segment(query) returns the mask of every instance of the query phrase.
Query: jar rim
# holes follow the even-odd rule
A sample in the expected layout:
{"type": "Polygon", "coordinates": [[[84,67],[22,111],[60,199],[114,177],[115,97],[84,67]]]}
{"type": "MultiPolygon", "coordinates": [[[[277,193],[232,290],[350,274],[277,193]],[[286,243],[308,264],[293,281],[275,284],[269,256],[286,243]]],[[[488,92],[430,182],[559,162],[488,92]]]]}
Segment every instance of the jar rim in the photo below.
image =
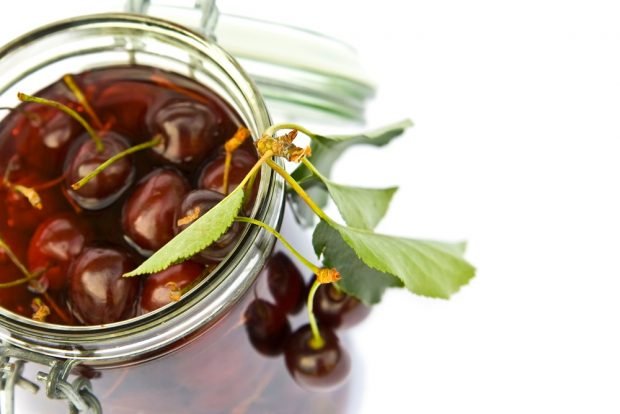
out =
{"type": "MultiPolygon", "coordinates": [[[[267,232],[255,226],[248,226],[233,251],[213,270],[208,280],[204,280],[182,297],[180,301],[153,312],[123,321],[99,326],[68,326],[37,322],[0,308],[0,341],[35,353],[63,359],[72,358],[84,360],[93,365],[112,365],[127,362],[128,359],[147,358],[215,321],[232,307],[253,283],[275,242],[267,232]]],[[[250,127],[253,136],[258,137],[272,123],[263,98],[253,82],[236,60],[215,43],[182,26],[152,17],[120,13],[107,13],[72,18],[49,24],[26,34],[0,48],[0,62],[11,57],[16,52],[28,46],[66,31],[113,28],[137,34],[172,40],[190,49],[195,55],[206,58],[228,77],[239,99],[244,99],[252,119],[250,127]]],[[[263,165],[256,201],[251,216],[279,229],[282,218],[284,202],[284,182],[270,169],[263,165]]],[[[12,78],[8,83],[18,81],[12,78]]]]}

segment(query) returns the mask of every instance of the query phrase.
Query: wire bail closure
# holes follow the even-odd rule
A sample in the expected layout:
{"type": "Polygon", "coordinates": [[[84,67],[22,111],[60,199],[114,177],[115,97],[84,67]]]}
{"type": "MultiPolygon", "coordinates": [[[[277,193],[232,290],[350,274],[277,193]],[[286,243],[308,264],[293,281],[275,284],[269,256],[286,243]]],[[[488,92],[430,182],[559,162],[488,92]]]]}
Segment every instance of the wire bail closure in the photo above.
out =
{"type": "Polygon", "coordinates": [[[92,387],[89,379],[79,375],[70,383],[68,379],[74,369],[82,362],[76,359],[63,361],[50,357],[35,354],[6,345],[0,343],[0,394],[2,401],[0,408],[0,414],[15,414],[15,387],[18,386],[34,394],[38,393],[40,386],[22,376],[26,362],[38,363],[49,367],[49,372],[37,372],[37,380],[43,384],[48,398],[55,399],[67,400],[70,414],[87,413],[102,414],[102,406],[92,391],[92,387]]]}

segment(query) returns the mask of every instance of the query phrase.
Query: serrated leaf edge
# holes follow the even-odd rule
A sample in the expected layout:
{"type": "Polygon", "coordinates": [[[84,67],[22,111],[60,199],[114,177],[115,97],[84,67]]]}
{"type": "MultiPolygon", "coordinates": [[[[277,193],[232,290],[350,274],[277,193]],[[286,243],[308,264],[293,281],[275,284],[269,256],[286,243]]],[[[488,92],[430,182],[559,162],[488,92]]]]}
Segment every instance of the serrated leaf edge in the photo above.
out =
{"type": "MultiPolygon", "coordinates": [[[[377,271],[391,275],[401,281],[408,290],[417,295],[433,299],[440,299],[447,300],[452,295],[457,293],[473,279],[476,273],[476,268],[468,262],[464,261],[471,269],[471,275],[468,275],[466,281],[458,286],[455,291],[450,290],[450,294],[447,296],[434,296],[418,293],[408,288],[404,280],[399,276],[391,272],[380,269],[377,266],[370,264],[361,256],[358,253],[352,245],[351,241],[346,237],[346,233],[341,232],[340,230],[346,227],[336,223],[326,223],[336,229],[347,245],[349,245],[357,257],[367,266],[377,271]]],[[[465,260],[461,257],[439,246],[437,247],[445,253],[458,259],[465,260]]],[[[347,228],[355,231],[373,233],[373,232],[363,229],[347,228]]],[[[429,242],[436,243],[438,242],[423,240],[416,240],[422,242],[429,242]]],[[[467,243],[462,242],[458,242],[459,245],[467,243]]],[[[425,257],[428,257],[427,254],[422,252],[425,257]]],[[[387,237],[394,237],[387,235],[383,235],[387,237]]],[[[434,263],[438,263],[436,261],[431,259],[434,263]]]]}
{"type": "MultiPolygon", "coordinates": [[[[148,269],[148,261],[156,255],[161,250],[166,248],[170,243],[174,243],[177,238],[181,236],[184,232],[181,232],[159,249],[151,256],[130,272],[125,273],[122,277],[132,277],[147,274],[152,274],[157,273],[166,269],[172,265],[179,263],[190,258],[212,244],[214,242],[218,240],[234,223],[234,218],[227,227],[216,236],[215,236],[210,240],[205,239],[205,243],[201,244],[202,248],[193,249],[191,253],[177,257],[176,259],[168,261],[169,262],[164,265],[148,269]],[[140,270],[144,267],[147,267],[147,270],[140,270]]],[[[237,192],[243,192],[242,186],[238,186],[234,191],[230,193],[222,200],[218,204],[223,202],[237,192]]],[[[184,231],[197,224],[202,220],[203,221],[207,220],[207,215],[205,214],[199,218],[184,231]]],[[[240,210],[243,204],[243,196],[236,211],[237,212],[240,210]]]]}

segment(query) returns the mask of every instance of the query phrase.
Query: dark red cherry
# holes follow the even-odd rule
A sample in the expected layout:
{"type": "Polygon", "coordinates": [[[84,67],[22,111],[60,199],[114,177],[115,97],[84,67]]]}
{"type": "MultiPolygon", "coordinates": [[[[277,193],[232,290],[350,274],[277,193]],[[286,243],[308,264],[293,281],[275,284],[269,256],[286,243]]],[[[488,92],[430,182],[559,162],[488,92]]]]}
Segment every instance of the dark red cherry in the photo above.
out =
{"type": "MultiPolygon", "coordinates": [[[[20,106],[21,110],[10,115],[7,120],[10,124],[5,127],[10,130],[11,140],[15,141],[17,153],[27,165],[29,169],[50,177],[61,175],[65,156],[73,139],[83,131],[82,127],[68,115],[57,109],[36,103],[25,103],[20,106]]],[[[78,110],[78,105],[73,102],[75,98],[63,82],[56,82],[36,95],[59,102],[78,110]]]]}
{"type": "Polygon", "coordinates": [[[145,280],[142,292],[140,305],[142,313],[147,313],[155,310],[175,301],[175,294],[194,283],[203,273],[205,269],[203,265],[191,261],[187,261],[179,264],[173,265],[162,271],[148,276],[145,280]]]}
{"type": "Polygon", "coordinates": [[[30,168],[48,176],[58,175],[62,174],[62,168],[66,154],[73,139],[80,134],[83,130],[78,124],[67,115],[56,109],[36,104],[29,104],[23,109],[29,112],[29,116],[21,114],[11,132],[12,138],[16,140],[18,154],[23,158],[30,168]]]}
{"type": "Polygon", "coordinates": [[[286,254],[282,252],[278,252],[270,258],[263,270],[266,274],[266,278],[268,286],[277,306],[281,308],[284,312],[294,314],[300,311],[303,306],[306,292],[304,280],[298,268],[286,254]]]}
{"type": "MultiPolygon", "coordinates": [[[[97,113],[103,122],[107,122],[113,125],[114,130],[127,134],[128,137],[145,137],[150,135],[146,127],[146,115],[149,107],[156,104],[158,97],[163,94],[157,89],[148,84],[124,79],[116,79],[111,83],[101,88],[93,99],[93,104],[97,113]]],[[[109,80],[103,79],[99,79],[98,89],[109,80]]]]}
{"type": "Polygon", "coordinates": [[[121,276],[135,267],[128,254],[119,249],[110,247],[87,247],[73,262],[69,269],[69,282],[68,301],[73,314],[82,323],[88,325],[96,325],[115,322],[135,316],[139,287],[140,278],[125,278],[121,276]]]}
{"type": "Polygon", "coordinates": [[[347,328],[355,325],[364,319],[370,312],[371,308],[361,303],[358,299],[347,294],[337,287],[330,283],[321,285],[317,290],[314,299],[313,311],[320,324],[334,328],[347,328]]]}
{"type": "Polygon", "coordinates": [[[254,348],[262,354],[272,356],[280,354],[287,339],[291,333],[291,327],[285,313],[269,302],[262,299],[254,299],[248,306],[244,314],[246,331],[250,341],[254,348]]]}
{"type": "Polygon", "coordinates": [[[135,187],[132,193],[125,202],[122,213],[122,225],[126,236],[134,246],[147,255],[158,249],[168,242],[174,235],[174,222],[176,209],[181,203],[184,197],[190,190],[190,185],[180,173],[171,169],[158,169],[143,178],[135,187]]]}
{"type": "MultiPolygon", "coordinates": [[[[232,154],[231,165],[229,173],[229,179],[228,192],[233,191],[254,166],[258,159],[256,152],[252,147],[247,148],[245,146],[238,149],[232,154]]],[[[225,153],[221,152],[218,156],[207,163],[202,169],[199,176],[198,184],[200,188],[213,190],[223,192],[223,184],[225,165],[225,153]]],[[[258,188],[258,182],[255,182],[255,188],[258,188]]]]}
{"type": "Polygon", "coordinates": [[[323,346],[317,348],[312,345],[312,333],[309,325],[304,325],[294,332],[285,345],[285,360],[287,368],[297,383],[304,388],[315,391],[331,390],[344,383],[350,371],[350,358],[348,354],[341,346],[338,337],[330,328],[320,328],[320,332],[324,342],[323,346]]]}
{"type": "Polygon", "coordinates": [[[222,112],[207,104],[182,98],[178,98],[168,102],[157,109],[147,118],[147,124],[151,135],[162,134],[164,138],[160,144],[152,149],[160,157],[186,170],[191,170],[203,161],[210,151],[223,143],[227,137],[220,135],[220,126],[224,120],[222,112]]]}
{"type": "MultiPolygon", "coordinates": [[[[194,190],[187,194],[178,208],[175,217],[175,231],[177,234],[189,226],[192,223],[183,224],[178,221],[181,220],[192,217],[192,218],[201,216],[210,210],[224,198],[224,194],[209,190],[194,190]]],[[[241,230],[239,223],[235,222],[220,238],[204,250],[197,255],[208,262],[220,261],[232,250],[235,245],[236,240],[241,230]]]]}
{"type": "Polygon", "coordinates": [[[86,243],[92,236],[87,224],[75,215],[68,213],[61,213],[48,218],[40,224],[30,240],[28,251],[28,266],[31,272],[43,272],[40,279],[51,291],[59,291],[65,287],[67,278],[67,272],[71,261],[81,253],[86,243]]]}
{"type": "Polygon", "coordinates": [[[77,147],[71,150],[68,155],[65,167],[66,181],[68,193],[81,207],[91,210],[97,210],[107,207],[119,198],[130,185],[135,172],[130,156],[124,157],[113,163],[78,190],[71,189],[71,185],[83,178],[108,159],[129,148],[129,143],[124,137],[114,132],[110,131],[101,136],[104,147],[102,151],[98,151],[94,140],[87,134],[83,134],[76,143],[77,147]]]}

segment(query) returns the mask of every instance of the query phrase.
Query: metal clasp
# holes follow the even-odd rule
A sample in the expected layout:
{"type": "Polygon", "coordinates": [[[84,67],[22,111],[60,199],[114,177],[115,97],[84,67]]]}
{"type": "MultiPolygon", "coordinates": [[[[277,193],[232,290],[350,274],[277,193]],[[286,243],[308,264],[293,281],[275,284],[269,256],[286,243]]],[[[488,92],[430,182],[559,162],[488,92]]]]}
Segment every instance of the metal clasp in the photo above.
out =
{"type": "Polygon", "coordinates": [[[33,393],[38,393],[40,386],[22,376],[24,367],[27,362],[40,364],[49,367],[49,372],[39,371],[36,379],[44,385],[47,397],[51,399],[62,399],[67,400],[70,414],[85,413],[102,414],[102,408],[100,403],[93,393],[90,381],[82,376],[77,376],[72,382],[68,382],[72,370],[82,362],[78,360],[67,360],[63,361],[26,351],[0,343],[0,393],[2,400],[0,407],[0,414],[15,414],[15,387],[19,386],[33,393]]]}
{"type": "Polygon", "coordinates": [[[141,14],[161,18],[181,24],[191,29],[196,30],[210,40],[214,40],[214,31],[219,15],[219,13],[214,0],[127,0],[125,7],[127,12],[141,14]]]}

